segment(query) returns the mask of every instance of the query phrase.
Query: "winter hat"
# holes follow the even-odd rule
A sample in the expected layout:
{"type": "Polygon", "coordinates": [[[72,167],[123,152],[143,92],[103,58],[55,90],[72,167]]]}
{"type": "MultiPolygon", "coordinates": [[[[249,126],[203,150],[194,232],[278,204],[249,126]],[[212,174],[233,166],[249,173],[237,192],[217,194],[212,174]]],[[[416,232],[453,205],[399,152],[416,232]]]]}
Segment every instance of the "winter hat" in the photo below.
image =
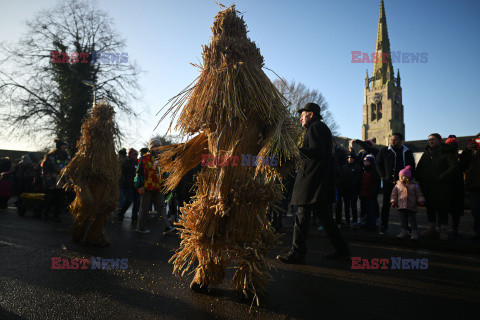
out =
{"type": "Polygon", "coordinates": [[[352,153],[348,153],[347,155],[347,159],[350,158],[351,158],[355,159],[355,155],[352,153]]]}
{"type": "Polygon", "coordinates": [[[161,141],[159,141],[161,140],[157,138],[153,138],[149,140],[148,147],[151,151],[152,147],[157,147],[162,145],[161,141]]]}
{"type": "Polygon", "coordinates": [[[369,145],[373,147],[375,144],[375,142],[373,140],[369,139],[365,140],[365,142],[369,144],[371,144],[369,145]]]}
{"type": "Polygon", "coordinates": [[[404,169],[399,172],[399,176],[404,176],[410,178],[412,177],[412,171],[411,173],[412,168],[409,164],[408,166],[404,168],[404,169]]]}
{"type": "Polygon", "coordinates": [[[457,139],[455,135],[450,135],[446,141],[445,142],[446,144],[450,144],[457,148],[458,148],[458,143],[457,139]]]}
{"type": "Polygon", "coordinates": [[[62,145],[68,145],[65,142],[57,138],[55,139],[54,140],[55,145],[56,143],[56,148],[59,149],[60,149],[62,145]]]}
{"type": "Polygon", "coordinates": [[[365,156],[363,160],[366,161],[367,161],[373,165],[374,163],[375,165],[375,156],[372,154],[367,154],[369,155],[365,156]]]}

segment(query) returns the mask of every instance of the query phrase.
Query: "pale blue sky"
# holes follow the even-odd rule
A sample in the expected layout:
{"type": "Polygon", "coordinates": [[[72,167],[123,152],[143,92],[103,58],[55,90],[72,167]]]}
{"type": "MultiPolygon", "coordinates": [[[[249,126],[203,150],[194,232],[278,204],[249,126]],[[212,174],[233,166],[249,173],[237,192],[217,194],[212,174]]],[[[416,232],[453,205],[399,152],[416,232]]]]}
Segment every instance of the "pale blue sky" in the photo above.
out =
{"type": "MultiPolygon", "coordinates": [[[[380,0],[295,1],[280,0],[237,0],[237,9],[242,12],[250,31],[249,36],[259,46],[267,67],[288,80],[294,79],[322,92],[330,106],[330,110],[338,124],[340,135],[352,138],[361,138],[362,111],[365,71],[372,72],[373,64],[351,63],[351,51],[374,52],[380,0]]],[[[479,98],[475,96],[480,90],[480,1],[424,0],[420,1],[408,0],[399,1],[384,0],[392,52],[428,52],[428,63],[394,63],[394,70],[400,69],[405,110],[406,140],[425,139],[430,132],[439,132],[443,137],[449,134],[472,135],[479,132],[480,107],[479,98]]],[[[137,147],[154,134],[164,134],[168,123],[164,123],[154,132],[154,128],[159,118],[154,115],[167,101],[194,80],[199,71],[189,64],[201,61],[202,45],[209,42],[213,20],[219,9],[213,0],[147,1],[99,0],[98,6],[107,11],[115,21],[117,29],[127,40],[129,59],[135,60],[146,73],[141,76],[140,83],[143,89],[143,101],[136,102],[133,107],[138,110],[148,108],[151,112],[143,112],[137,131],[124,145],[137,147]]],[[[0,41],[15,41],[24,31],[23,21],[33,16],[40,9],[51,7],[56,1],[41,1],[19,0],[4,3],[0,12],[0,41]]],[[[17,141],[0,141],[0,148],[22,148],[35,149],[35,146],[17,141]]],[[[276,76],[266,70],[273,81],[276,76]]],[[[232,1],[219,2],[229,6],[232,1]]]]}

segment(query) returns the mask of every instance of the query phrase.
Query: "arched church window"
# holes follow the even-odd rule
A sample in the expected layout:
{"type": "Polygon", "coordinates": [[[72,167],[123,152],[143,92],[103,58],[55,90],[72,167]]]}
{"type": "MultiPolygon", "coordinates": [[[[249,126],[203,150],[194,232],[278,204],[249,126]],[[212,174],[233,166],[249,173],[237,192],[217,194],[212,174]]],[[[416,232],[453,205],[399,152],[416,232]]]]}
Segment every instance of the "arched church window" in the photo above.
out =
{"type": "Polygon", "coordinates": [[[372,103],[371,106],[371,121],[375,121],[376,119],[377,112],[376,109],[376,105],[372,103]]]}
{"type": "Polygon", "coordinates": [[[380,101],[377,105],[377,120],[380,120],[382,117],[382,104],[380,101]]]}

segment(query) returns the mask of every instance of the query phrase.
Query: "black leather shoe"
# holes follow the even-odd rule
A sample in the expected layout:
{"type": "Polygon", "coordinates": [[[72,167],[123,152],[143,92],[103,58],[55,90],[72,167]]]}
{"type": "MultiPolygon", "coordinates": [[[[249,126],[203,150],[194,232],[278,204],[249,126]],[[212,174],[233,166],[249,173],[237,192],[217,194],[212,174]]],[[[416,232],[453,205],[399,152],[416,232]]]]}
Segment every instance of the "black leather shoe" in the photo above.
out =
{"type": "Polygon", "coordinates": [[[349,249],[347,248],[340,251],[336,251],[332,253],[326,255],[325,258],[335,260],[345,260],[350,259],[351,255],[349,249]]]}
{"type": "Polygon", "coordinates": [[[290,252],[285,255],[279,255],[275,258],[279,261],[283,263],[290,264],[304,264],[305,262],[305,257],[304,255],[293,252],[290,251],[290,252]]]}
{"type": "Polygon", "coordinates": [[[192,281],[190,285],[190,289],[195,292],[200,293],[207,293],[208,291],[208,285],[202,284],[201,284],[197,282],[192,281]]]}

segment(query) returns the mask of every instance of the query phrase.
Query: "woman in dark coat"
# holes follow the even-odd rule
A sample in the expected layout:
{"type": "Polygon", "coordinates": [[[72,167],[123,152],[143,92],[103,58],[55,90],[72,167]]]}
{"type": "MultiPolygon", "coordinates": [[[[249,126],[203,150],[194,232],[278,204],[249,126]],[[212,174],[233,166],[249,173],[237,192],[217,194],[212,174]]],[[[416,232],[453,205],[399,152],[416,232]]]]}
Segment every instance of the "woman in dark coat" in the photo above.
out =
{"type": "Polygon", "coordinates": [[[448,224],[448,211],[451,205],[453,191],[454,181],[457,176],[459,168],[456,156],[456,149],[452,146],[441,143],[441,137],[437,132],[429,136],[428,145],[417,166],[416,177],[425,196],[427,212],[429,224],[429,229],[423,232],[422,236],[429,237],[433,237],[437,235],[436,225],[437,219],[440,225],[440,239],[447,240],[448,236],[447,228],[448,224]]]}
{"type": "Polygon", "coordinates": [[[471,203],[471,210],[474,220],[474,224],[473,226],[475,234],[472,238],[472,240],[480,240],[480,132],[476,137],[469,142],[461,155],[460,167],[463,172],[465,172],[465,187],[469,194],[471,203]]]}
{"type": "Polygon", "coordinates": [[[449,210],[452,217],[452,234],[455,236],[459,236],[458,230],[460,222],[460,217],[464,214],[465,200],[465,184],[460,162],[461,161],[460,154],[458,151],[458,142],[455,135],[450,135],[446,141],[445,144],[452,146],[456,149],[456,157],[459,164],[459,169],[457,172],[456,178],[454,180],[454,184],[451,204],[449,210]]]}

